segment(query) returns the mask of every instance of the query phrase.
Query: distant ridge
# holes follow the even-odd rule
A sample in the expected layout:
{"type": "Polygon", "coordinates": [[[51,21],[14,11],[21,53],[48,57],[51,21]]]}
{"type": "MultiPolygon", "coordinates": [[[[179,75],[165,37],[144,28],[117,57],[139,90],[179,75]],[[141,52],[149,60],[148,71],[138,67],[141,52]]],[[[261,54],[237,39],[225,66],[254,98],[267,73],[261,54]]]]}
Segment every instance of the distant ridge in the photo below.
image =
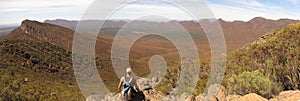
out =
{"type": "MultiPolygon", "coordinates": [[[[14,40],[18,39],[21,40],[27,40],[43,42],[48,42],[54,45],[70,50],[72,49],[73,36],[74,36],[75,31],[64,27],[47,23],[42,23],[37,21],[25,20],[24,19],[19,27],[14,30],[9,34],[3,37],[7,38],[5,39],[14,40]]],[[[171,50],[163,46],[164,45],[158,46],[154,46],[156,45],[146,41],[142,41],[145,43],[150,45],[146,45],[142,43],[137,44],[137,45],[134,50],[131,51],[135,58],[141,58],[146,57],[151,55],[149,54],[161,54],[171,50]],[[152,51],[145,54],[143,54],[144,49],[145,50],[152,51]]],[[[100,37],[98,36],[96,40],[96,45],[95,49],[96,51],[96,55],[99,56],[103,57],[110,58],[112,41],[114,37],[113,34],[107,34],[104,36],[100,37]]],[[[114,33],[109,31],[112,29],[108,29],[108,31],[102,33],[114,33]]],[[[161,41],[158,42],[165,43],[167,42],[161,41]]],[[[85,35],[89,35],[84,33],[83,33],[85,35]]],[[[147,40],[150,41],[152,40],[147,40]]]]}
{"type": "MultiPolygon", "coordinates": [[[[47,23],[56,25],[67,28],[74,30],[76,29],[77,23],[80,21],[72,20],[72,21],[61,19],[57,19],[55,20],[45,20],[44,23],[47,23]]],[[[126,22],[121,20],[122,21],[119,21],[109,20],[105,22],[106,27],[119,27],[124,25],[125,23],[126,25],[126,22]]],[[[99,23],[101,23],[105,21],[103,20],[85,20],[81,22],[85,22],[83,23],[88,25],[86,26],[90,26],[97,25],[99,23]]]]}
{"type": "MultiPolygon", "coordinates": [[[[290,24],[294,23],[299,22],[299,20],[283,19],[276,20],[272,20],[261,17],[256,17],[247,22],[243,21],[225,21],[221,19],[218,20],[222,27],[224,32],[227,43],[228,44],[234,44],[234,46],[227,47],[229,48],[233,47],[233,49],[237,48],[255,40],[266,33],[272,31],[283,28],[290,24]],[[243,38],[243,40],[239,39],[243,38]]],[[[204,34],[204,32],[201,28],[199,24],[193,21],[176,21],[179,23],[184,27],[192,34],[204,34]]],[[[75,30],[78,21],[71,21],[59,19],[55,20],[47,20],[43,22],[48,23],[68,28],[75,30]]],[[[110,20],[105,23],[104,27],[111,27],[115,28],[122,27],[127,22],[123,21],[110,21],[110,20]]],[[[85,20],[84,22],[89,24],[90,26],[95,25],[95,23],[104,22],[101,20],[85,20]]],[[[139,21],[135,21],[136,24],[143,24],[147,23],[151,24],[156,22],[139,21]]]]}
{"type": "MultiPolygon", "coordinates": [[[[25,20],[22,22],[21,26],[11,32],[7,37],[10,39],[24,39],[48,42],[58,46],[64,47],[68,49],[71,49],[74,34],[74,30],[69,28],[76,28],[77,21],[71,21],[60,19],[56,20],[48,20],[43,23],[35,21],[25,20]],[[64,25],[66,27],[60,27],[64,25]]],[[[271,20],[260,17],[257,17],[247,22],[239,21],[228,22],[221,19],[218,20],[222,26],[225,37],[228,51],[233,50],[238,48],[246,44],[255,40],[266,33],[272,31],[285,27],[289,24],[299,22],[296,20],[283,19],[277,20],[271,20]]],[[[140,41],[132,50],[132,55],[136,58],[146,57],[151,55],[157,54],[172,53],[176,52],[176,48],[171,43],[166,40],[157,38],[147,38],[147,41],[140,41]],[[148,54],[142,54],[144,50],[149,50],[148,54]],[[165,46],[171,46],[173,48],[165,48],[165,46]],[[160,45],[150,43],[160,43],[160,45]]],[[[107,21],[104,26],[103,30],[105,35],[98,38],[97,42],[98,46],[96,46],[96,54],[99,56],[110,57],[110,50],[112,42],[114,36],[125,23],[127,22],[123,21],[107,21]]],[[[209,43],[204,33],[199,24],[198,24],[193,21],[180,21],[179,23],[186,28],[188,32],[192,35],[201,36],[201,38],[195,38],[196,42],[202,51],[200,54],[205,58],[209,57],[210,55],[209,43]]],[[[156,22],[136,21],[132,24],[141,25],[146,25],[144,24],[154,25],[161,24],[156,22]]],[[[101,22],[101,20],[88,20],[84,23],[88,26],[101,22]]],[[[129,30],[129,32],[133,32],[135,30],[129,30]]],[[[166,21],[165,24],[169,24],[166,21]]],[[[172,28],[169,29],[172,30],[172,28]]]]}

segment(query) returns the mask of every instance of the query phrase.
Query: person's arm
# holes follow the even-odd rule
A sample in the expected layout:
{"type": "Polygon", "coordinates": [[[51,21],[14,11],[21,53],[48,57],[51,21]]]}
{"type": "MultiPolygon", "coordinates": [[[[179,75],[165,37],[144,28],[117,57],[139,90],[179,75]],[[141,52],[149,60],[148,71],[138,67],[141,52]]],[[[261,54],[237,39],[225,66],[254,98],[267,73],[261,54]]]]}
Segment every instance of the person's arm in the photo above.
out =
{"type": "Polygon", "coordinates": [[[123,84],[123,78],[121,78],[118,86],[118,92],[121,92],[122,82],[123,84]]]}

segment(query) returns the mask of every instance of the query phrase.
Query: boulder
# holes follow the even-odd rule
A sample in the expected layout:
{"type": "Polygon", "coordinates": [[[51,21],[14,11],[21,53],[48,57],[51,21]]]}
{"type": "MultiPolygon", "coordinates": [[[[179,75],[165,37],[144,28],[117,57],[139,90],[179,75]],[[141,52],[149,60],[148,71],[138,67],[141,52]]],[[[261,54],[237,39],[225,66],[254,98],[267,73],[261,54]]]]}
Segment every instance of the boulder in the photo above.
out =
{"type": "Polygon", "coordinates": [[[100,95],[91,95],[86,98],[86,101],[121,101],[122,100],[121,95],[122,94],[108,94],[104,96],[100,95]]]}
{"type": "Polygon", "coordinates": [[[237,101],[268,101],[268,100],[254,93],[249,93],[251,94],[248,94],[239,98],[237,101]]]}
{"type": "Polygon", "coordinates": [[[238,99],[242,96],[238,95],[230,95],[226,97],[225,100],[226,101],[238,101],[238,99]]]}
{"type": "Polygon", "coordinates": [[[159,101],[194,101],[194,97],[190,94],[184,93],[182,94],[180,95],[182,96],[169,95],[165,97],[163,97],[163,99],[159,101]]]}
{"type": "Polygon", "coordinates": [[[191,95],[184,101],[194,101],[196,99],[191,95]]]}
{"type": "Polygon", "coordinates": [[[199,95],[195,97],[195,101],[201,101],[202,97],[202,94],[199,94],[199,95]]]}
{"type": "Polygon", "coordinates": [[[300,91],[298,90],[294,91],[284,91],[279,94],[280,95],[269,100],[272,101],[299,101],[300,99],[300,91]]]}

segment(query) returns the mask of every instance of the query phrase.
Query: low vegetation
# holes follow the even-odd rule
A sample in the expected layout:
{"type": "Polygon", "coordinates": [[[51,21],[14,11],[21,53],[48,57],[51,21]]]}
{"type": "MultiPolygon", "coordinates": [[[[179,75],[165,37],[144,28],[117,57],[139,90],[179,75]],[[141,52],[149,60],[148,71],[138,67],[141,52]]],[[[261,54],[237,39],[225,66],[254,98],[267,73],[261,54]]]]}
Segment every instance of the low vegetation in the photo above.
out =
{"type": "Polygon", "coordinates": [[[75,79],[73,76],[73,71],[71,67],[71,61],[70,52],[55,46],[48,43],[40,43],[29,41],[24,41],[16,40],[12,41],[8,40],[0,40],[0,60],[1,58],[0,65],[0,88],[3,88],[0,91],[0,100],[29,100],[33,101],[46,100],[65,100],[63,99],[77,100],[84,99],[79,90],[76,84],[75,79]]]}
{"type": "Polygon", "coordinates": [[[269,78],[263,75],[259,70],[254,70],[256,71],[248,72],[246,71],[238,75],[233,75],[233,79],[234,81],[231,88],[234,91],[238,94],[241,95],[245,95],[249,93],[255,93],[264,96],[269,96],[268,93],[269,95],[272,91],[272,87],[275,86],[273,82],[269,80],[269,78]]]}
{"type": "MultiPolygon", "coordinates": [[[[38,42],[27,40],[8,40],[4,39],[0,39],[0,88],[4,88],[0,92],[0,100],[32,100],[30,101],[49,100],[51,101],[56,100],[85,100],[78,87],[74,76],[74,72],[72,66],[72,59],[71,52],[63,48],[59,47],[47,42],[38,42]]],[[[96,64],[101,78],[108,89],[113,92],[116,92],[119,81],[118,77],[115,74],[111,64],[111,60],[106,58],[96,57],[96,64]]],[[[139,61],[132,60],[129,64],[134,65],[133,70],[140,76],[145,76],[149,73],[147,68],[146,70],[144,64],[139,61]]]]}
{"type": "MultiPolygon", "coordinates": [[[[286,28],[275,31],[267,34],[258,40],[241,48],[231,52],[227,54],[226,72],[224,78],[222,85],[226,87],[230,94],[239,94],[256,93],[261,95],[264,97],[269,98],[276,95],[281,91],[286,90],[293,90],[300,89],[300,61],[300,23],[295,24],[291,24],[286,28]]],[[[199,76],[199,82],[197,83],[197,87],[194,93],[196,95],[203,92],[208,80],[210,69],[210,61],[201,62],[201,72],[199,76]]],[[[158,85],[157,88],[166,94],[169,92],[168,89],[160,89],[163,88],[171,88],[167,84],[174,83],[169,81],[165,81],[158,85]]],[[[177,78],[169,74],[168,73],[165,78],[177,78]]]]}
{"type": "MultiPolygon", "coordinates": [[[[290,25],[286,28],[269,33],[258,40],[248,45],[229,54],[228,55],[227,69],[226,76],[224,82],[229,83],[231,78],[236,76],[233,74],[240,74],[247,71],[252,72],[250,71],[255,71],[259,70],[263,74],[265,78],[270,80],[272,82],[272,86],[271,91],[264,91],[265,93],[258,93],[263,91],[259,91],[257,93],[263,96],[268,98],[271,96],[278,95],[279,91],[286,90],[293,90],[300,89],[299,85],[300,85],[299,75],[300,71],[300,62],[299,64],[300,58],[300,23],[290,25]]],[[[227,88],[229,88],[236,85],[229,84],[225,84],[227,88]]],[[[235,90],[234,90],[231,92],[240,92],[235,90]]],[[[246,91],[242,93],[250,93],[246,91]]],[[[254,86],[252,89],[256,89],[254,86]]]]}
{"type": "MultiPolygon", "coordinates": [[[[0,89],[0,100],[80,100],[84,100],[83,96],[80,92],[73,74],[71,55],[70,51],[46,42],[38,42],[26,40],[5,40],[0,38],[0,89]]],[[[241,48],[227,54],[226,72],[222,83],[231,94],[239,94],[243,95],[249,93],[256,93],[268,98],[278,95],[279,91],[300,89],[300,27],[300,23],[290,25],[286,28],[269,33],[258,40],[241,48]]],[[[180,70],[180,61],[175,57],[169,57],[170,59],[167,58],[167,64],[169,68],[163,80],[154,88],[167,94],[176,86],[177,77],[180,70]]],[[[108,59],[97,57],[96,60],[97,67],[100,75],[109,90],[116,92],[116,88],[119,80],[114,73],[110,59],[108,59]]],[[[203,92],[208,80],[210,73],[210,61],[201,61],[201,71],[197,85],[197,87],[193,93],[195,95],[203,92]]],[[[143,64],[149,61],[143,60],[133,60],[129,63],[134,67],[133,70],[140,76],[145,76],[149,73],[148,64],[143,64]]]]}

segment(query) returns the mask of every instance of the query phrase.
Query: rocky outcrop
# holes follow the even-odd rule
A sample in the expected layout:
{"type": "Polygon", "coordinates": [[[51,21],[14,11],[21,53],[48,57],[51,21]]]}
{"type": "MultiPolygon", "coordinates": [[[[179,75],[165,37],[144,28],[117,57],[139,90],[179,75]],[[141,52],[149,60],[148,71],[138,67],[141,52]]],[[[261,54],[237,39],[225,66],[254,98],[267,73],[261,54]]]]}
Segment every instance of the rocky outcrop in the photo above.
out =
{"type": "Polygon", "coordinates": [[[219,87],[218,86],[220,85],[213,85],[208,88],[208,92],[214,92],[215,89],[212,88],[220,88],[217,92],[215,96],[209,96],[201,94],[187,101],[208,101],[206,100],[213,101],[299,101],[300,99],[300,92],[299,90],[293,91],[284,91],[282,92],[277,96],[269,100],[260,96],[260,95],[253,93],[248,94],[243,96],[237,95],[226,95],[226,90],[223,86],[219,87]]]}
{"type": "Polygon", "coordinates": [[[299,101],[300,99],[300,91],[298,90],[294,91],[285,91],[280,93],[279,96],[273,97],[275,98],[270,99],[270,101],[299,101]]]}
{"type": "Polygon", "coordinates": [[[120,94],[114,94],[116,95],[112,94],[109,94],[105,95],[104,99],[103,100],[103,96],[99,95],[92,95],[87,97],[86,100],[87,101],[122,101],[121,96],[120,94]]]}
{"type": "Polygon", "coordinates": [[[74,31],[69,29],[58,26],[45,23],[38,22],[36,21],[24,20],[21,25],[10,33],[7,37],[9,39],[14,39],[31,40],[44,42],[48,42],[58,46],[65,47],[68,49],[71,49],[72,42],[74,34],[74,31]]]}
{"type": "Polygon", "coordinates": [[[237,99],[237,101],[268,101],[268,100],[254,93],[249,93],[251,94],[248,94],[237,99]]]}
{"type": "Polygon", "coordinates": [[[152,90],[153,89],[153,85],[154,87],[158,82],[159,84],[159,78],[155,77],[151,78],[153,79],[148,79],[142,78],[137,81],[138,85],[139,85],[140,89],[145,90],[152,90]]]}
{"type": "Polygon", "coordinates": [[[230,95],[226,97],[225,100],[226,101],[237,101],[237,99],[238,99],[242,96],[238,95],[230,95]]]}
{"type": "MultiPolygon", "coordinates": [[[[215,96],[207,96],[207,94],[201,94],[195,97],[185,93],[180,96],[165,95],[160,92],[153,89],[149,90],[143,90],[142,94],[144,94],[145,99],[141,100],[133,100],[136,101],[182,101],[299,101],[300,99],[300,92],[299,90],[295,91],[285,91],[280,93],[280,95],[273,98],[269,100],[258,95],[254,93],[251,93],[243,96],[237,95],[226,95],[226,91],[224,87],[222,86],[216,88],[220,88],[217,92],[215,96]]],[[[121,101],[121,95],[119,94],[109,94],[105,96],[104,99],[99,99],[104,97],[94,95],[87,97],[86,101],[121,101]]],[[[207,89],[212,91],[210,91],[210,92],[214,91],[211,89],[219,85],[212,85],[212,86],[207,89]]],[[[138,95],[137,97],[141,96],[142,95],[138,95]]]]}
{"type": "Polygon", "coordinates": [[[143,92],[145,95],[145,99],[147,100],[156,101],[160,101],[164,96],[164,94],[153,89],[154,86],[159,83],[159,78],[155,77],[148,79],[142,78],[138,79],[137,82],[137,83],[139,87],[143,92]]]}

